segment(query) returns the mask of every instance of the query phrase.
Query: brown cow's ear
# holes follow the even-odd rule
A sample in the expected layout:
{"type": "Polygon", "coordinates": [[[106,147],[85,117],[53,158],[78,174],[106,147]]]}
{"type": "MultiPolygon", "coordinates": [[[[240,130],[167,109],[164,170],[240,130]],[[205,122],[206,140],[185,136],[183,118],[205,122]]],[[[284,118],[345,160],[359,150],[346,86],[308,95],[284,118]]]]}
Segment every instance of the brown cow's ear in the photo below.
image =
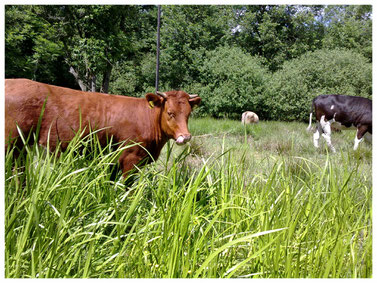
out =
{"type": "Polygon", "coordinates": [[[163,98],[158,95],[157,95],[153,93],[147,93],[146,96],[146,98],[149,103],[152,109],[155,106],[160,106],[163,100],[163,98]]]}
{"type": "Polygon", "coordinates": [[[199,96],[194,98],[189,99],[189,102],[192,108],[194,108],[194,106],[196,106],[200,104],[201,100],[201,99],[199,96]]]}

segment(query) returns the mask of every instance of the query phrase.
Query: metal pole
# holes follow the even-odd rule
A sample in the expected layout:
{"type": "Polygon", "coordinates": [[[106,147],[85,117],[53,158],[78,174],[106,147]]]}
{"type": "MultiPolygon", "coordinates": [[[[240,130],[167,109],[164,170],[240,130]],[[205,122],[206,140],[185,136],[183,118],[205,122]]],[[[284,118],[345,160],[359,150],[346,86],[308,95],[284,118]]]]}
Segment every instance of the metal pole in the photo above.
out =
{"type": "Polygon", "coordinates": [[[162,6],[158,5],[158,9],[157,24],[157,54],[156,54],[157,59],[156,64],[156,75],[155,86],[156,92],[158,91],[159,79],[159,67],[160,61],[159,63],[160,47],[160,23],[161,11],[161,7],[162,6]]]}

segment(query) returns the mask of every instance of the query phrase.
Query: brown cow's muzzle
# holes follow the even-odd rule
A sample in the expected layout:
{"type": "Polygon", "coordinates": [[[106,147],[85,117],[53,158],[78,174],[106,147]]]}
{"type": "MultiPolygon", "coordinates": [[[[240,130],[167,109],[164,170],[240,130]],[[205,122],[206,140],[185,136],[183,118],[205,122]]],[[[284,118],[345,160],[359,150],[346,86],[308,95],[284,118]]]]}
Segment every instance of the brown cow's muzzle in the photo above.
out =
{"type": "Polygon", "coordinates": [[[176,138],[176,142],[178,145],[182,145],[186,143],[191,140],[191,135],[189,134],[187,135],[179,135],[177,139],[176,138]]]}

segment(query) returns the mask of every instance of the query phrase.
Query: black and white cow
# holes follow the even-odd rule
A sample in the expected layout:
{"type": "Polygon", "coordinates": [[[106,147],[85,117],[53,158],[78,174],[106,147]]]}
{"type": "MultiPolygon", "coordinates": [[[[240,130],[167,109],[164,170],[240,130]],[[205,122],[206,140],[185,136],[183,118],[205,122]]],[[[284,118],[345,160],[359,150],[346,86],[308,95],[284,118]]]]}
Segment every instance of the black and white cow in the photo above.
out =
{"type": "Polygon", "coordinates": [[[357,128],[354,147],[355,151],[358,147],[359,143],[363,140],[364,134],[368,141],[371,137],[368,133],[372,134],[372,101],[366,98],[354,96],[338,95],[320,95],[313,99],[309,125],[307,129],[309,131],[311,127],[313,109],[315,114],[317,124],[315,133],[314,133],[313,138],[314,146],[318,148],[318,144],[321,133],[330,149],[335,153],[335,149],[331,142],[331,126],[336,128],[345,129],[349,129],[353,127],[357,128]]]}

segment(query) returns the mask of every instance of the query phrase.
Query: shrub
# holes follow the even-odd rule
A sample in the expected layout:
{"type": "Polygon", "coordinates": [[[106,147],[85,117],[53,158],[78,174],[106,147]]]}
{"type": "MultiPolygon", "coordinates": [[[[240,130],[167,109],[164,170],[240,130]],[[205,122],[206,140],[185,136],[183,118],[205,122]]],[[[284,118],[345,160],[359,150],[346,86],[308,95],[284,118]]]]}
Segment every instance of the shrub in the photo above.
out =
{"type": "Polygon", "coordinates": [[[372,94],[372,66],[365,57],[360,54],[353,51],[343,49],[327,50],[325,49],[307,53],[298,58],[288,61],[284,63],[282,69],[273,74],[271,82],[268,86],[268,91],[266,97],[266,106],[270,111],[270,119],[277,120],[294,121],[292,120],[307,121],[312,99],[321,94],[341,94],[361,96],[371,98],[372,94]]]}
{"type": "Polygon", "coordinates": [[[136,96],[137,78],[136,73],[133,67],[131,62],[124,62],[115,64],[112,73],[112,78],[109,89],[109,93],[121,95],[132,96],[136,96]]]}
{"type": "Polygon", "coordinates": [[[207,52],[206,57],[200,69],[200,78],[202,86],[199,93],[202,98],[202,104],[200,108],[201,113],[210,115],[217,118],[219,117],[240,118],[243,111],[250,110],[256,112],[263,119],[265,115],[264,109],[263,94],[265,90],[265,85],[268,78],[269,74],[266,68],[262,66],[262,59],[247,54],[237,47],[220,47],[213,51],[207,52]]]}
{"type": "Polygon", "coordinates": [[[111,76],[111,81],[110,85],[109,92],[115,94],[139,97],[143,97],[148,92],[155,92],[155,75],[156,61],[155,54],[149,53],[142,58],[135,58],[131,60],[119,62],[114,65],[111,76]]]}

